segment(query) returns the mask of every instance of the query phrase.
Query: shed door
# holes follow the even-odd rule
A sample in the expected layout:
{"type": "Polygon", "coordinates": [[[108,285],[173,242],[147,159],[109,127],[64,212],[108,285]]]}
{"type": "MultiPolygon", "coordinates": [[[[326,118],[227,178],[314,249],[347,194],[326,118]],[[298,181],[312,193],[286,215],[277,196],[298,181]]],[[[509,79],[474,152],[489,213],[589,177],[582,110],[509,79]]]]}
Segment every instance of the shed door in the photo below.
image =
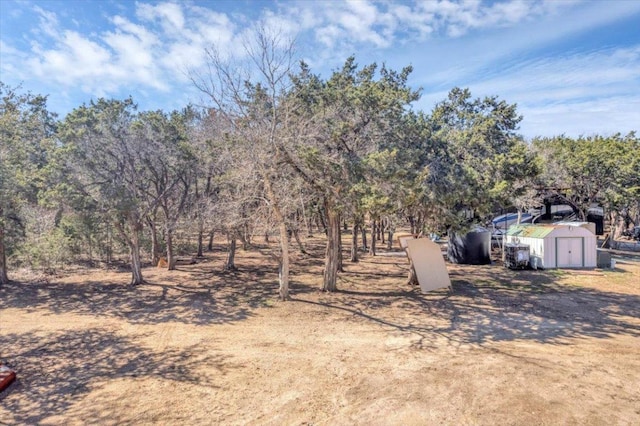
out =
{"type": "Polygon", "coordinates": [[[556,238],[556,245],[557,267],[583,267],[583,238],[556,238]]]}

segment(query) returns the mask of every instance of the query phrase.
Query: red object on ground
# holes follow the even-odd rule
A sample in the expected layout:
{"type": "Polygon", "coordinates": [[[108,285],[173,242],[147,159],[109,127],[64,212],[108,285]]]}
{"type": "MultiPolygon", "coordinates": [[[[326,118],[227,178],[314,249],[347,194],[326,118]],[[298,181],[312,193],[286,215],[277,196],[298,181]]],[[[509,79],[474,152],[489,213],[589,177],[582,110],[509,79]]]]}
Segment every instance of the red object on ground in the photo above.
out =
{"type": "Polygon", "coordinates": [[[14,371],[3,365],[0,365],[0,392],[4,390],[6,388],[14,381],[16,377],[16,373],[14,371]]]}

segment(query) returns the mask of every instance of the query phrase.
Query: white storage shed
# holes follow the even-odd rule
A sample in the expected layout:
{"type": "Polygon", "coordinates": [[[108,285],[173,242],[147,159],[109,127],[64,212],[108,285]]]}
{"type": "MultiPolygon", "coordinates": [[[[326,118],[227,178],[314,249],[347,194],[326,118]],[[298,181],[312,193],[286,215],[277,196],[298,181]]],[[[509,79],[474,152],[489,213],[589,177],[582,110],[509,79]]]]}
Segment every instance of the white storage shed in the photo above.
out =
{"type": "Polygon", "coordinates": [[[553,268],[595,268],[597,264],[597,236],[585,227],[566,224],[522,224],[509,227],[505,236],[505,243],[517,243],[529,245],[530,249],[530,263],[532,267],[548,269],[553,268]]]}

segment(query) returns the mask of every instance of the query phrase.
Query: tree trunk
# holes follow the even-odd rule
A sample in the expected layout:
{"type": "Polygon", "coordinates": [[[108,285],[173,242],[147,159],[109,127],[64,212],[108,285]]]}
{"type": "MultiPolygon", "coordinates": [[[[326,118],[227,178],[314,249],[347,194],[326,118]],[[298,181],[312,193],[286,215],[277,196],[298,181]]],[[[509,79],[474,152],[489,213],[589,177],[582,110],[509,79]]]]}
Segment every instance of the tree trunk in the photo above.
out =
{"type": "Polygon", "coordinates": [[[201,258],[202,256],[203,258],[203,236],[204,232],[201,226],[200,226],[198,231],[197,242],[197,257],[201,258]]]}
{"type": "Polygon", "coordinates": [[[87,240],[88,254],[89,259],[89,263],[92,267],[94,264],[93,257],[94,251],[93,247],[93,243],[91,235],[85,235],[87,240]]]}
{"type": "Polygon", "coordinates": [[[376,232],[376,240],[380,241],[381,239],[382,222],[383,221],[379,220],[376,227],[376,224],[374,224],[374,228],[376,232]]]}
{"type": "Polygon", "coordinates": [[[388,230],[387,241],[387,250],[392,250],[393,240],[393,230],[390,226],[388,230]]]}
{"type": "Polygon", "coordinates": [[[344,270],[342,252],[343,245],[342,244],[342,231],[340,227],[338,227],[338,235],[339,233],[338,240],[338,254],[339,252],[338,259],[338,271],[340,272],[344,272],[344,270]]]}
{"type": "Polygon", "coordinates": [[[112,262],[113,252],[113,241],[112,230],[110,224],[108,224],[107,227],[107,240],[108,238],[106,251],[107,259],[107,264],[110,268],[112,262]]]}
{"type": "Polygon", "coordinates": [[[373,256],[377,255],[376,254],[376,222],[375,220],[371,220],[371,244],[369,250],[369,254],[373,256]]]}
{"type": "Polygon", "coordinates": [[[132,224],[131,227],[132,231],[131,234],[131,238],[127,239],[130,248],[131,266],[132,274],[131,285],[137,285],[142,284],[145,282],[142,275],[142,269],[140,253],[139,234],[141,226],[137,224],[132,224]]]}
{"type": "Polygon", "coordinates": [[[306,227],[307,229],[307,237],[309,238],[313,237],[313,231],[311,222],[307,219],[306,227]]]}
{"type": "Polygon", "coordinates": [[[271,204],[272,210],[278,223],[281,250],[279,262],[279,298],[284,301],[289,299],[289,236],[285,218],[279,207],[278,199],[273,189],[270,177],[267,173],[263,173],[263,179],[267,196],[271,204]]]}
{"type": "MultiPolygon", "coordinates": [[[[289,270],[290,266],[289,257],[289,241],[286,223],[283,218],[279,217],[280,221],[279,227],[281,251],[281,256],[279,264],[279,298],[284,301],[289,299],[289,270]]],[[[279,211],[276,216],[280,216],[279,211]]]]}
{"type": "Polygon", "coordinates": [[[126,230],[125,228],[125,224],[118,221],[114,223],[117,231],[129,247],[131,264],[132,278],[130,284],[133,285],[143,284],[145,282],[142,275],[142,270],[140,254],[140,250],[139,235],[143,228],[142,222],[138,221],[136,213],[130,213],[126,223],[126,230]]]}
{"type": "Polygon", "coordinates": [[[307,237],[312,237],[312,230],[311,223],[308,219],[307,217],[303,199],[302,198],[302,194],[300,194],[301,207],[301,211],[303,219],[304,224],[307,231],[307,237]]]}
{"type": "Polygon", "coordinates": [[[157,265],[160,257],[160,251],[158,241],[157,232],[157,228],[154,220],[149,218],[147,222],[150,230],[151,242],[151,262],[153,265],[157,265]]]}
{"type": "Polygon", "coordinates": [[[249,250],[251,243],[251,232],[248,225],[244,223],[243,228],[243,230],[241,234],[241,239],[243,246],[243,250],[245,251],[249,250]]]}
{"type": "Polygon", "coordinates": [[[360,228],[362,236],[362,242],[363,250],[365,253],[368,249],[367,236],[367,232],[366,227],[364,223],[364,219],[363,218],[362,226],[360,226],[360,228]]]}
{"type": "Polygon", "coordinates": [[[7,284],[9,281],[7,270],[6,253],[4,242],[4,228],[0,227],[0,284],[7,284]]]}
{"type": "Polygon", "coordinates": [[[619,249],[619,243],[618,241],[622,235],[622,234],[625,229],[625,221],[623,216],[615,212],[611,212],[610,219],[611,232],[609,245],[611,249],[619,249]]]}
{"type": "Polygon", "coordinates": [[[413,215],[408,216],[408,218],[410,226],[410,234],[415,234],[416,232],[416,223],[415,219],[413,215]]]}
{"type": "Polygon", "coordinates": [[[208,245],[207,247],[208,251],[213,251],[213,246],[214,232],[213,230],[209,232],[208,239],[208,245]]]}
{"type": "Polygon", "coordinates": [[[131,253],[131,260],[132,274],[131,285],[143,284],[144,280],[142,276],[141,267],[141,262],[139,250],[139,247],[130,247],[131,253]]]}
{"type": "Polygon", "coordinates": [[[350,257],[350,261],[355,263],[359,261],[358,256],[358,235],[359,229],[358,222],[354,221],[353,229],[352,234],[352,241],[350,257]]]}
{"type": "Polygon", "coordinates": [[[235,265],[235,256],[237,244],[237,239],[235,233],[232,233],[228,235],[229,244],[227,257],[223,269],[225,271],[232,271],[237,269],[235,265]]]}
{"type": "Polygon", "coordinates": [[[415,233],[421,234],[424,230],[425,222],[425,218],[423,213],[419,213],[416,222],[416,226],[415,233]]]}
{"type": "Polygon", "coordinates": [[[325,221],[325,215],[320,209],[319,211],[318,218],[320,222],[323,233],[326,235],[328,234],[328,226],[326,222],[325,221]]]}
{"type": "Polygon", "coordinates": [[[300,251],[300,252],[304,254],[308,254],[300,238],[299,231],[298,229],[294,229],[293,231],[293,235],[300,251]]]}
{"type": "Polygon", "coordinates": [[[176,259],[174,251],[173,242],[173,231],[170,225],[166,232],[167,258],[168,270],[176,270],[176,259]]]}
{"type": "Polygon", "coordinates": [[[339,214],[329,202],[325,201],[325,207],[327,219],[327,232],[328,236],[325,257],[325,264],[323,282],[323,291],[333,292],[337,290],[337,278],[339,265],[340,249],[339,238],[340,240],[340,225],[339,214]]]}

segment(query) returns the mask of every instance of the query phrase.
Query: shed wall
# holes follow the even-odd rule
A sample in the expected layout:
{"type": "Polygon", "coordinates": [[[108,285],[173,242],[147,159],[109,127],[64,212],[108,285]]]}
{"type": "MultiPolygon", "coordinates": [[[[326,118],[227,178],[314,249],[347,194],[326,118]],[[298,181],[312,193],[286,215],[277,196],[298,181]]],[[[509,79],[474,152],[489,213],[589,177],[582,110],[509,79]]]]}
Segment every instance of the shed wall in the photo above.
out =
{"type": "Polygon", "coordinates": [[[583,267],[589,268],[593,268],[597,266],[597,237],[585,229],[580,229],[579,231],[560,228],[553,232],[542,238],[522,237],[506,235],[506,243],[512,243],[519,242],[530,246],[530,264],[538,268],[548,269],[557,267],[556,238],[574,238],[578,237],[583,239],[583,249],[584,263],[583,267]]]}
{"type": "Polygon", "coordinates": [[[507,236],[507,243],[512,243],[517,241],[523,244],[529,245],[530,249],[530,264],[538,268],[551,268],[555,267],[555,262],[551,262],[554,258],[548,259],[548,253],[545,252],[544,239],[540,238],[521,237],[507,236]]]}
{"type": "Polygon", "coordinates": [[[583,266],[593,268],[597,267],[597,238],[594,234],[592,237],[585,237],[584,247],[585,265],[583,266]]]}
{"type": "Polygon", "coordinates": [[[583,251],[584,263],[582,267],[589,268],[595,268],[597,265],[597,237],[586,227],[567,226],[557,228],[546,237],[552,239],[545,243],[547,244],[547,250],[550,244],[554,249],[553,258],[554,267],[558,267],[555,263],[557,258],[555,251],[555,247],[557,247],[556,240],[558,238],[583,238],[583,251]]]}

